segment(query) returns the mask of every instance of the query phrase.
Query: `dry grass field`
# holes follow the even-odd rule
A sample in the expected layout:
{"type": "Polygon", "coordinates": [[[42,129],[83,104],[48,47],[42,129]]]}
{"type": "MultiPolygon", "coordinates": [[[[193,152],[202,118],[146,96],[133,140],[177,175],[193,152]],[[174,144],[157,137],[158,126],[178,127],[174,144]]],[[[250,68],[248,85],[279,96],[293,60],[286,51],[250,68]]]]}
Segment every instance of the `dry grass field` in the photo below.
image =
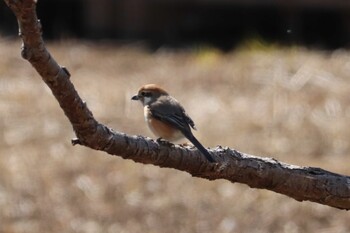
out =
{"type": "MultiPolygon", "coordinates": [[[[109,233],[209,233],[214,232],[227,233],[236,232],[267,233],[276,232],[297,233],[302,232],[337,233],[350,231],[350,217],[348,212],[309,202],[301,203],[271,191],[252,189],[242,184],[233,184],[226,181],[209,181],[192,177],[187,173],[136,163],[78,146],[72,147],[69,140],[74,136],[71,126],[48,89],[30,65],[20,58],[20,41],[0,40],[0,232],[10,233],[64,232],[109,233]]],[[[234,51],[225,54],[210,47],[200,46],[178,51],[166,49],[150,52],[140,46],[120,46],[103,43],[96,44],[78,41],[48,44],[49,49],[60,64],[67,67],[72,75],[71,80],[98,120],[112,128],[130,134],[151,135],[143,121],[142,108],[130,99],[139,86],[148,83],[157,83],[163,86],[183,104],[199,128],[195,133],[202,143],[210,148],[218,145],[229,146],[243,152],[262,156],[273,157],[281,161],[302,166],[315,166],[350,176],[350,52],[341,50],[330,52],[312,51],[301,48],[282,48],[249,43],[234,51]]]]}

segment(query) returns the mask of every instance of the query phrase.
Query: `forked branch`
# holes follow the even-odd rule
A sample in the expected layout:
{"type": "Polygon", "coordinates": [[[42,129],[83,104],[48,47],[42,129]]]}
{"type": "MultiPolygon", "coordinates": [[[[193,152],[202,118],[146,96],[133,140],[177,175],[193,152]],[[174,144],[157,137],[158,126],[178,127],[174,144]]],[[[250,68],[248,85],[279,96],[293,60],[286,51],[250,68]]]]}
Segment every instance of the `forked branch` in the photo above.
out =
{"type": "Polygon", "coordinates": [[[227,148],[218,147],[210,150],[218,163],[212,164],[205,160],[195,148],[176,146],[170,147],[166,145],[159,144],[155,141],[141,136],[131,136],[124,133],[114,131],[96,121],[91,112],[78,94],[69,78],[70,74],[64,67],[60,67],[47,50],[41,35],[41,25],[36,14],[36,2],[32,0],[4,0],[17,17],[21,37],[23,41],[21,57],[28,60],[41,76],[44,82],[48,85],[71,124],[77,136],[73,143],[104,151],[112,155],[116,155],[126,159],[131,159],[138,163],[152,164],[162,167],[166,167],[188,172],[193,176],[204,178],[211,180],[222,179],[246,184],[253,188],[266,189],[286,195],[299,201],[311,201],[342,209],[350,209],[350,177],[329,172],[319,168],[294,166],[279,162],[277,160],[249,155],[227,148]]]}

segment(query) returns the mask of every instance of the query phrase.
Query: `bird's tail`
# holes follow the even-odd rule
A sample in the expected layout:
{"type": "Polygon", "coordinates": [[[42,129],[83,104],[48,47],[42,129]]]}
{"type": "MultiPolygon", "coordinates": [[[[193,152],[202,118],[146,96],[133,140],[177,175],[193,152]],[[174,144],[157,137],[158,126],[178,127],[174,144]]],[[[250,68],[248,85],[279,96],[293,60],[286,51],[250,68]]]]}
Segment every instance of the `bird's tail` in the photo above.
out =
{"type": "Polygon", "coordinates": [[[192,133],[190,134],[192,135],[186,135],[188,140],[190,140],[191,143],[206,157],[208,161],[212,163],[216,162],[213,158],[212,156],[204,146],[196,139],[192,133]]]}

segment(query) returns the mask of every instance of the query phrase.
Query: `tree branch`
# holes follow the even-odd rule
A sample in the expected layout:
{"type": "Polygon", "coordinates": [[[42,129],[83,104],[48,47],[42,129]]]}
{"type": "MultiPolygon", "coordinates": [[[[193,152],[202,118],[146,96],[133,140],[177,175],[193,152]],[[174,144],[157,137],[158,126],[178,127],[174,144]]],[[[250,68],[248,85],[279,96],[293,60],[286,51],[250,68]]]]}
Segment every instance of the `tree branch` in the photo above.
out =
{"type": "Polygon", "coordinates": [[[210,150],[218,163],[214,164],[209,163],[195,148],[185,147],[175,145],[170,147],[165,145],[159,144],[154,140],[140,136],[132,136],[112,130],[96,121],[86,104],[82,101],[69,78],[70,74],[64,67],[60,67],[45,47],[41,34],[41,25],[36,14],[36,2],[32,0],[4,0],[17,17],[21,37],[23,41],[21,56],[31,63],[51,90],[71,124],[76,134],[77,139],[72,140],[73,145],[78,144],[106,152],[112,155],[117,155],[125,159],[130,159],[136,162],[156,165],[160,167],[166,167],[188,172],[193,176],[204,178],[211,180],[222,179],[246,184],[253,188],[266,189],[286,195],[299,201],[311,201],[342,209],[350,209],[350,177],[337,174],[319,168],[294,166],[279,162],[275,159],[263,158],[245,154],[229,148],[218,147],[210,150]]]}

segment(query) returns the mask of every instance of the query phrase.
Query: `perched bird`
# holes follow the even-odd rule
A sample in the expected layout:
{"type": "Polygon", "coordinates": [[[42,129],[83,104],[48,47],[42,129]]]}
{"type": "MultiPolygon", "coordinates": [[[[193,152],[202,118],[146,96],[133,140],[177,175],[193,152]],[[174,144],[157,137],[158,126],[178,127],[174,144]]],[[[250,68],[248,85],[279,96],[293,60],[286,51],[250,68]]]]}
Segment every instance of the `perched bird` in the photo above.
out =
{"type": "Polygon", "coordinates": [[[138,100],[144,105],[144,118],[150,129],[155,135],[161,139],[164,139],[171,142],[176,141],[185,137],[206,157],[209,162],[216,162],[210,154],[191,132],[191,128],[196,129],[193,121],[186,113],[184,109],[178,101],[167,93],[164,89],[154,84],[148,84],[141,87],[136,95],[132,96],[132,100],[138,100]]]}

